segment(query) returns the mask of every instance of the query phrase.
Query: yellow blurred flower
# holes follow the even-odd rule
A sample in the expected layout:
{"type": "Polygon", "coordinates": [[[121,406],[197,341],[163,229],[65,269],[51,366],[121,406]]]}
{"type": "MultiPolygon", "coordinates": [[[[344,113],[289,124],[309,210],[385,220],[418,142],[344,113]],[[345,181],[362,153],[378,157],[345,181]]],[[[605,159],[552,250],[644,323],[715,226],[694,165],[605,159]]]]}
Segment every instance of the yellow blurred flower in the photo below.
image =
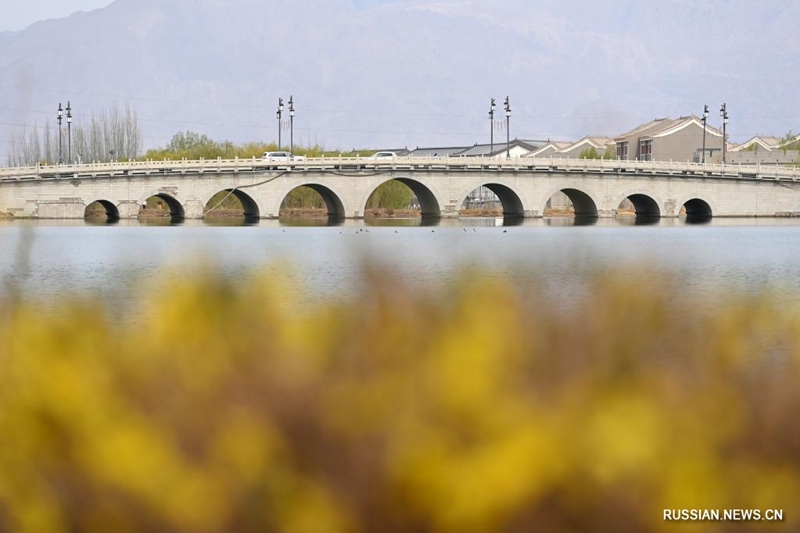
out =
{"type": "MultiPolygon", "coordinates": [[[[646,274],[601,275],[570,305],[549,305],[545,291],[478,272],[466,272],[455,288],[416,292],[386,281],[390,276],[368,268],[366,286],[356,299],[313,303],[278,275],[235,282],[213,274],[172,280],[141,291],[162,296],[145,302],[128,325],[95,303],[67,298],[53,313],[42,313],[32,304],[6,301],[0,320],[0,531],[47,532],[88,531],[270,531],[290,533],[343,532],[674,531],[675,525],[662,520],[663,509],[786,508],[784,522],[747,524],[775,532],[800,526],[790,507],[800,499],[800,430],[793,421],[800,406],[800,317],[791,309],[775,309],[769,299],[729,295],[715,315],[693,311],[676,290],[651,288],[646,274]]],[[[726,530],[726,524],[706,523],[705,530],[726,530]]]]}

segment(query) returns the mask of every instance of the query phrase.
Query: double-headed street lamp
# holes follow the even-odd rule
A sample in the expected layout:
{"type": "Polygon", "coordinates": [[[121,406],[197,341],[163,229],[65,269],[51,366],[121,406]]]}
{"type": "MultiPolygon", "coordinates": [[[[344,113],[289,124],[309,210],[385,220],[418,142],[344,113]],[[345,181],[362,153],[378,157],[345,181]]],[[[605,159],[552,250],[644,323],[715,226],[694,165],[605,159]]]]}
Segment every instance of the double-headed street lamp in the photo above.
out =
{"type": "MultiPolygon", "coordinates": [[[[66,109],[66,114],[68,130],[68,163],[72,163],[71,150],[71,125],[72,121],[71,106],[69,100],[66,109]]],[[[59,104],[57,115],[57,119],[59,130],[59,157],[58,162],[63,163],[62,150],[62,119],[64,110],[61,103],[59,104]]]]}
{"type": "Polygon", "coordinates": [[[290,95],[289,103],[290,125],[290,153],[293,154],[293,120],[295,112],[293,104],[293,97],[294,96],[290,95]]]}
{"type": "MultiPolygon", "coordinates": [[[[281,139],[282,121],[281,121],[284,110],[283,98],[279,96],[276,116],[278,123],[278,150],[281,150],[281,139]]],[[[293,103],[293,97],[291,94],[288,102],[290,119],[290,152],[293,152],[293,120],[295,111],[293,103]]]]}
{"type": "Polygon", "coordinates": [[[60,165],[63,161],[62,154],[62,119],[63,111],[62,104],[59,102],[58,110],[57,115],[57,119],[59,132],[58,155],[58,162],[60,165]]]}
{"type": "Polygon", "coordinates": [[[72,165],[71,146],[71,125],[72,121],[71,106],[69,100],[66,109],[66,113],[68,129],[68,163],[72,165]]]}
{"type": "Polygon", "coordinates": [[[509,95],[505,99],[504,106],[506,118],[507,143],[507,158],[510,158],[510,126],[509,128],[510,123],[511,111],[509,99],[509,95]]]}
{"type": "Polygon", "coordinates": [[[490,156],[493,152],[493,142],[494,120],[494,115],[496,108],[495,98],[491,98],[489,114],[490,124],[490,156]]]}
{"type": "Polygon", "coordinates": [[[706,139],[707,119],[709,115],[708,105],[704,105],[704,109],[702,121],[703,123],[703,136],[702,159],[702,163],[705,163],[706,145],[706,139]]]}
{"type": "Polygon", "coordinates": [[[727,143],[726,132],[726,126],[728,122],[728,115],[726,109],[726,103],[722,103],[720,110],[720,115],[723,120],[723,128],[722,151],[722,161],[724,165],[726,162],[726,147],[727,143]]]}
{"type": "Polygon", "coordinates": [[[282,115],[284,108],[283,99],[279,96],[278,102],[278,106],[276,116],[278,123],[278,150],[282,149],[281,148],[281,132],[282,126],[281,121],[282,115]]]}

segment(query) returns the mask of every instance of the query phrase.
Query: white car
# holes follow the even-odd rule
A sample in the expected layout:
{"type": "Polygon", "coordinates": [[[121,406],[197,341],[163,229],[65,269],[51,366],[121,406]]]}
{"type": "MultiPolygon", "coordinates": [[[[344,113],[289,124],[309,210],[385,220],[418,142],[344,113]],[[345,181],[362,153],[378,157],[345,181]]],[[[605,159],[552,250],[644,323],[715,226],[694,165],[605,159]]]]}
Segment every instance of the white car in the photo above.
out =
{"type": "Polygon", "coordinates": [[[397,153],[390,151],[379,151],[372,155],[370,159],[376,159],[393,158],[397,157],[397,153]]]}
{"type": "Polygon", "coordinates": [[[280,151],[276,151],[274,152],[264,152],[262,159],[264,161],[288,161],[293,160],[293,156],[290,152],[280,151]]]}

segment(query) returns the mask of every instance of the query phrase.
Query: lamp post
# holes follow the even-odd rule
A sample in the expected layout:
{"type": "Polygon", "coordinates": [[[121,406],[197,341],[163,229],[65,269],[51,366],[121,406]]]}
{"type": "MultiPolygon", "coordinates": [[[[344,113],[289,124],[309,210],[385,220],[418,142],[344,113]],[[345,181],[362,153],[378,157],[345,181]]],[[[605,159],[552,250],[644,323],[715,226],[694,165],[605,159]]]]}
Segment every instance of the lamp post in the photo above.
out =
{"type": "Polygon", "coordinates": [[[293,120],[295,112],[293,104],[293,97],[294,96],[290,95],[289,103],[290,125],[290,153],[293,154],[293,120]]]}
{"type": "Polygon", "coordinates": [[[722,103],[720,110],[720,115],[723,120],[723,127],[722,150],[722,161],[724,165],[726,162],[726,146],[727,142],[726,135],[726,126],[728,122],[728,115],[726,109],[726,103],[722,103]]]}
{"type": "Polygon", "coordinates": [[[507,158],[510,158],[510,123],[511,111],[509,99],[509,96],[507,96],[504,103],[504,106],[506,118],[507,144],[507,158]]]}
{"type": "Polygon", "coordinates": [[[72,162],[71,149],[71,125],[72,121],[71,106],[69,100],[66,109],[66,113],[68,129],[68,161],[71,165],[72,162]]]}
{"type": "Polygon", "coordinates": [[[494,115],[496,108],[495,98],[491,98],[489,114],[490,124],[490,156],[493,152],[493,141],[494,119],[494,115]]]}
{"type": "Polygon", "coordinates": [[[57,115],[57,119],[59,132],[58,155],[58,162],[60,165],[63,161],[62,156],[62,118],[63,112],[62,105],[60,102],[59,105],[57,115]]]}
{"type": "Polygon", "coordinates": [[[707,119],[709,115],[708,105],[704,105],[704,109],[702,121],[703,123],[703,136],[702,159],[702,163],[705,163],[706,141],[706,137],[707,119]]]}
{"type": "Polygon", "coordinates": [[[278,123],[278,150],[282,149],[281,148],[281,120],[284,107],[283,103],[283,99],[279,96],[278,102],[278,106],[276,116],[278,123]]]}

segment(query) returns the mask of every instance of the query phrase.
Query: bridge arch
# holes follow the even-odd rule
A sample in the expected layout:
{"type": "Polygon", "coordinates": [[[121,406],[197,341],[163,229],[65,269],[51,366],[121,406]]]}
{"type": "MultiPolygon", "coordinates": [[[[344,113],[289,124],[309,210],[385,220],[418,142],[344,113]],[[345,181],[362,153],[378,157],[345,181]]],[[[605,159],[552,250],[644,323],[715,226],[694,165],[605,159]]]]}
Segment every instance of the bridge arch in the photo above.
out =
{"type": "Polygon", "coordinates": [[[568,186],[553,188],[545,194],[539,209],[539,213],[544,213],[545,209],[550,198],[558,192],[562,192],[569,198],[573,205],[576,217],[599,217],[598,205],[601,205],[597,198],[585,191],[568,186]]]}
{"type": "Polygon", "coordinates": [[[685,208],[687,217],[712,218],[718,209],[714,201],[704,195],[687,195],[679,198],[676,204],[676,215],[679,215],[682,208],[685,208]]]}
{"type": "Polygon", "coordinates": [[[146,206],[148,199],[155,197],[163,201],[169,209],[171,219],[181,219],[185,218],[185,208],[181,202],[171,194],[162,190],[157,190],[141,195],[138,200],[138,204],[142,209],[146,206]]]}
{"type": "MultiPolygon", "coordinates": [[[[209,212],[204,210],[205,208],[214,196],[222,192],[226,192],[236,197],[242,205],[245,219],[256,219],[260,218],[260,210],[258,204],[255,199],[242,189],[234,188],[227,188],[207,195],[203,200],[202,204],[204,208],[203,216],[205,217],[209,212]]],[[[213,209],[215,206],[211,205],[209,209],[213,209]]]]}
{"type": "Polygon", "coordinates": [[[627,199],[633,204],[636,216],[638,217],[659,218],[665,213],[664,203],[657,195],[637,189],[629,191],[615,199],[611,207],[615,212],[623,201],[627,199]]]}
{"type": "Polygon", "coordinates": [[[401,176],[390,176],[371,188],[363,195],[358,204],[363,214],[366,210],[367,202],[374,191],[382,184],[392,180],[397,181],[409,187],[420,203],[420,211],[423,218],[430,218],[441,217],[443,203],[438,195],[431,186],[415,179],[401,176]]]}
{"type": "Polygon", "coordinates": [[[329,184],[324,184],[311,180],[306,181],[291,183],[289,187],[281,189],[277,199],[277,204],[273,206],[272,213],[278,214],[282,203],[290,192],[299,187],[307,187],[318,193],[322,198],[325,204],[328,214],[329,219],[344,219],[347,215],[348,211],[346,206],[342,199],[344,196],[334,187],[329,184]]]}
{"type": "Polygon", "coordinates": [[[118,207],[114,202],[101,198],[85,198],[84,218],[88,218],[91,214],[89,211],[90,205],[97,204],[105,210],[107,220],[114,221],[121,219],[120,211],[118,207]]]}
{"type": "Polygon", "coordinates": [[[467,192],[459,194],[458,210],[462,206],[472,192],[480,187],[485,187],[494,193],[502,205],[504,217],[509,217],[513,218],[517,217],[521,218],[525,216],[525,204],[522,199],[522,195],[515,187],[497,182],[476,182],[467,192]]]}

